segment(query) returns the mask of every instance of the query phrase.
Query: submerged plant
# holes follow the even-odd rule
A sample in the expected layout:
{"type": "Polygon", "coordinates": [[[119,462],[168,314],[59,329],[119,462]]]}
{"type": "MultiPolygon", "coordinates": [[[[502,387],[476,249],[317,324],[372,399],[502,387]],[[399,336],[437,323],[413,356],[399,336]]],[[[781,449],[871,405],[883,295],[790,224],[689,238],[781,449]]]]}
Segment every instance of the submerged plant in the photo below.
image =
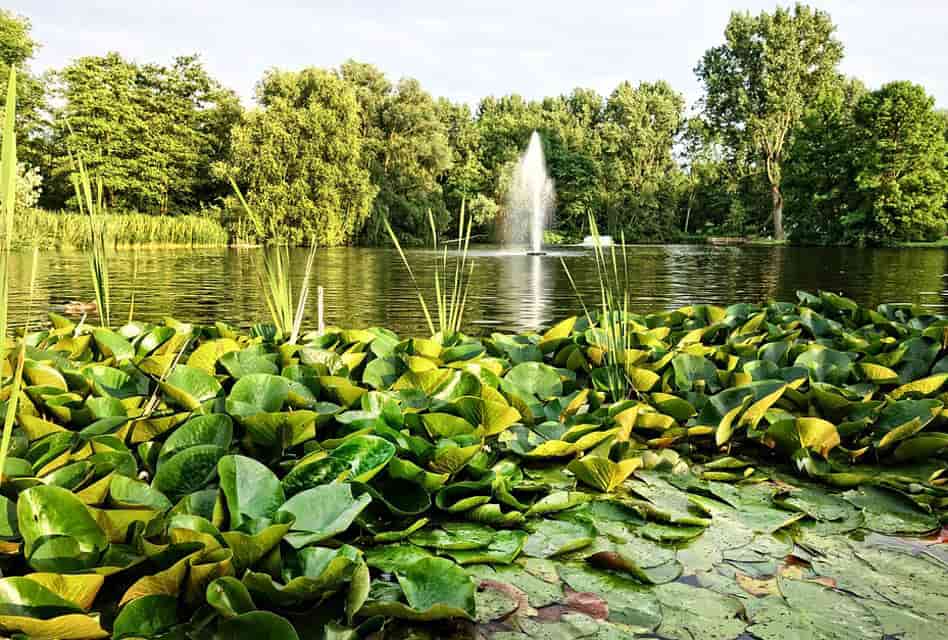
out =
{"type": "MultiPolygon", "coordinates": [[[[277,242],[263,247],[261,261],[254,256],[254,263],[269,312],[276,328],[292,344],[296,343],[300,335],[305,314],[317,246],[314,239],[310,245],[305,265],[303,278],[298,295],[295,297],[290,268],[291,264],[289,248],[286,244],[277,242]]],[[[258,237],[267,237],[265,224],[260,216],[247,202],[232,178],[231,184],[242,206],[256,228],[258,237]]]]}
{"type": "MultiPolygon", "coordinates": [[[[465,215],[466,204],[462,202],[459,219],[458,236],[456,242],[458,248],[450,262],[447,243],[442,243],[440,250],[440,258],[436,260],[432,276],[437,309],[437,326],[432,317],[422,288],[415,276],[409,260],[387,218],[383,218],[384,225],[409,275],[430,331],[432,335],[440,335],[444,338],[459,332],[462,328],[471,279],[475,265],[474,261],[469,259],[469,247],[474,216],[465,215]]],[[[428,218],[432,241],[432,247],[435,252],[439,251],[438,233],[433,213],[428,209],[428,218]]]]}

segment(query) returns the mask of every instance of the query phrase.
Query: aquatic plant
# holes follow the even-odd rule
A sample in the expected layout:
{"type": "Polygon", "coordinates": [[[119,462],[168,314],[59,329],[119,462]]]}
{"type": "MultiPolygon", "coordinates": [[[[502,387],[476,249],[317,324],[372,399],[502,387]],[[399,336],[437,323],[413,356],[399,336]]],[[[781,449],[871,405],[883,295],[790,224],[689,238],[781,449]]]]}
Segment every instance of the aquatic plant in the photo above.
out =
{"type": "Polygon", "coordinates": [[[428,209],[428,220],[431,233],[432,249],[436,252],[441,251],[441,260],[436,262],[432,274],[437,310],[437,326],[432,318],[422,286],[416,278],[409,260],[387,218],[383,218],[384,225],[408,273],[432,336],[440,336],[444,340],[461,330],[470,286],[470,281],[475,265],[474,261],[469,259],[469,250],[473,221],[473,217],[465,215],[466,203],[462,202],[458,224],[457,251],[450,254],[446,243],[439,248],[437,228],[432,212],[428,209]]]}
{"type": "Polygon", "coordinates": [[[597,327],[601,357],[607,364],[602,369],[599,384],[609,392],[611,397],[616,400],[627,398],[635,391],[635,381],[631,374],[633,370],[627,358],[631,349],[634,329],[630,322],[629,306],[630,298],[630,285],[627,252],[624,231],[620,239],[621,255],[617,253],[615,243],[605,247],[594,216],[591,212],[588,217],[589,229],[593,242],[593,249],[600,289],[600,303],[598,316],[595,322],[563,258],[560,261],[570,283],[585,312],[588,323],[597,327]]]}
{"type": "MultiPolygon", "coordinates": [[[[109,247],[152,246],[180,246],[195,247],[226,246],[229,242],[228,232],[215,219],[201,215],[187,215],[165,216],[136,213],[119,213],[104,211],[100,215],[109,247]]],[[[37,209],[17,210],[15,216],[16,236],[12,240],[20,246],[38,244],[45,247],[60,247],[82,249],[91,249],[91,223],[88,216],[67,212],[53,212],[37,209]]]]}
{"type": "Polygon", "coordinates": [[[567,318],[541,335],[404,339],[385,329],[325,329],[291,346],[271,325],[243,333],[223,324],[198,326],[169,319],[159,324],[134,322],[113,331],[51,315],[51,328],[26,335],[23,399],[0,497],[0,630],[38,637],[267,637],[279,640],[307,637],[410,636],[415,625],[436,637],[472,637],[471,620],[486,638],[624,637],[647,632],[669,638],[826,638],[938,637],[948,619],[943,590],[948,573],[942,528],[948,521],[948,319],[904,304],[864,309],[847,299],[825,291],[790,302],[691,307],[630,317],[626,367],[635,384],[636,397],[614,400],[604,384],[602,329],[585,317],[567,318]],[[904,545],[895,537],[932,535],[904,545]]]}
{"type": "Polygon", "coordinates": [[[231,179],[232,186],[244,210],[255,226],[258,237],[264,238],[269,237],[273,239],[272,243],[265,246],[260,259],[254,256],[255,265],[268,309],[275,326],[280,333],[288,338],[289,344],[295,344],[299,337],[306,312],[311,277],[314,265],[317,246],[314,238],[311,241],[298,296],[294,296],[294,290],[290,268],[291,263],[288,246],[278,240],[272,228],[268,234],[263,220],[244,198],[235,182],[231,179]]]}
{"type": "Polygon", "coordinates": [[[107,230],[105,223],[105,210],[103,198],[103,184],[100,178],[93,179],[89,174],[81,157],[73,157],[75,171],[71,176],[79,208],[80,215],[88,216],[90,249],[89,254],[89,263],[90,273],[94,288],[98,313],[106,328],[111,326],[110,306],[111,300],[109,273],[107,230]]]}
{"type": "MultiPolygon", "coordinates": [[[[8,343],[9,261],[14,227],[13,222],[16,202],[17,172],[16,140],[15,131],[16,77],[15,69],[11,68],[9,74],[2,126],[2,148],[0,148],[0,199],[3,240],[3,245],[0,249],[0,362],[4,363],[8,362],[8,343]]],[[[17,358],[5,407],[3,428],[0,437],[0,484],[4,475],[6,461],[11,440],[20,383],[22,379],[23,349],[21,348],[21,357],[17,358]]],[[[0,380],[7,375],[0,366],[0,380]]]]}

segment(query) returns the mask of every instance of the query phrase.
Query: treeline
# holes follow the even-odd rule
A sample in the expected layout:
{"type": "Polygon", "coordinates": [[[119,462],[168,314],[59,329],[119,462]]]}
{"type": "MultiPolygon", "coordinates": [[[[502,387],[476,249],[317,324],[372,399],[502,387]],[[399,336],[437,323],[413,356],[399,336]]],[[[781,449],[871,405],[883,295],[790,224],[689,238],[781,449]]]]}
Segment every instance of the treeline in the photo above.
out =
{"type": "Polygon", "coordinates": [[[705,90],[699,104],[690,106],[667,82],[622,83],[606,97],[586,88],[535,101],[515,95],[483,98],[474,108],[430,95],[415,79],[390,80],[374,66],[349,60],[336,69],[269,70],[257,85],[254,108],[244,109],[234,93],[211,78],[197,57],[179,57],[167,65],[134,63],[117,53],[83,58],[41,77],[29,74],[28,64],[36,47],[25,19],[0,11],[0,81],[14,64],[25,78],[19,108],[24,201],[51,210],[70,209],[72,156],[79,153],[103,183],[106,202],[112,210],[167,215],[201,212],[222,222],[236,241],[259,240],[233,198],[232,179],[268,224],[267,235],[295,242],[334,244],[385,242],[384,218],[407,240],[421,241],[428,233],[427,211],[431,211],[443,231],[453,231],[463,201],[475,220],[475,234],[488,239],[503,216],[512,168],[534,129],[540,132],[557,197],[554,233],[571,239],[584,234],[590,212],[602,229],[633,241],[669,241],[697,235],[758,235],[809,243],[874,244],[942,238],[948,226],[946,163],[948,159],[948,118],[919,85],[897,81],[872,91],[838,71],[844,51],[828,14],[801,5],[758,15],[734,13],[725,28],[723,42],[705,53],[694,69],[705,90]]]}

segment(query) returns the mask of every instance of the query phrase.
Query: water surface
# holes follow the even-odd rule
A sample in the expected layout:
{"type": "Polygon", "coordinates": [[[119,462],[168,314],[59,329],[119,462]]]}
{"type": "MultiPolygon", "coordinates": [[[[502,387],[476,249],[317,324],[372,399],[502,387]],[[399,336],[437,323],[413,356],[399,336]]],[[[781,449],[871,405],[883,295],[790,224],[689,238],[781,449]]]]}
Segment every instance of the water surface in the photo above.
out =
{"type": "MultiPolygon", "coordinates": [[[[642,312],[675,308],[692,303],[728,304],[738,301],[795,300],[795,290],[828,290],[849,296],[862,304],[874,305],[884,302],[914,302],[941,313],[948,312],[948,252],[944,249],[864,249],[682,245],[631,246],[628,251],[634,310],[642,312]]],[[[197,322],[221,320],[243,326],[268,319],[253,263],[255,249],[162,249],[120,250],[111,255],[113,314],[125,319],[132,290],[136,291],[135,318],[152,321],[166,315],[197,322]],[[137,278],[131,278],[137,261],[137,278]]],[[[467,310],[467,330],[472,333],[536,330],[581,309],[559,260],[565,260],[589,306],[598,303],[598,281],[592,252],[577,247],[538,257],[478,246],[472,253],[476,262],[467,310]]],[[[316,285],[324,286],[328,323],[357,327],[383,325],[404,334],[421,332],[426,328],[411,282],[396,252],[385,248],[333,248],[319,250],[312,282],[311,312],[306,325],[315,325],[316,285]]],[[[86,254],[77,251],[42,251],[33,306],[33,319],[71,300],[94,300],[86,254]]],[[[11,319],[21,325],[27,317],[30,255],[24,252],[12,260],[11,319]]],[[[434,293],[430,268],[439,257],[428,250],[408,252],[419,280],[434,293]]],[[[305,249],[292,254],[297,280],[301,280],[305,249]]]]}

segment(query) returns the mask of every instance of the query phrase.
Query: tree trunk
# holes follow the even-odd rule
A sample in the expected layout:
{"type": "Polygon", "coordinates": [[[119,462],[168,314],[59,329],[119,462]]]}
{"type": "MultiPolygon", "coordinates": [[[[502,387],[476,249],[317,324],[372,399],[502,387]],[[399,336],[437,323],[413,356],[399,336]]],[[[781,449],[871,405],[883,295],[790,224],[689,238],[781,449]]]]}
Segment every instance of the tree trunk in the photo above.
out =
{"type": "Polygon", "coordinates": [[[684,233],[687,234],[689,229],[690,216],[695,195],[695,190],[693,187],[689,196],[685,219],[684,226],[684,233]]]}
{"type": "Polygon", "coordinates": [[[782,215],[783,211],[783,198],[778,185],[774,184],[772,187],[772,195],[773,209],[772,214],[774,234],[774,239],[782,242],[785,238],[782,215]]]}

